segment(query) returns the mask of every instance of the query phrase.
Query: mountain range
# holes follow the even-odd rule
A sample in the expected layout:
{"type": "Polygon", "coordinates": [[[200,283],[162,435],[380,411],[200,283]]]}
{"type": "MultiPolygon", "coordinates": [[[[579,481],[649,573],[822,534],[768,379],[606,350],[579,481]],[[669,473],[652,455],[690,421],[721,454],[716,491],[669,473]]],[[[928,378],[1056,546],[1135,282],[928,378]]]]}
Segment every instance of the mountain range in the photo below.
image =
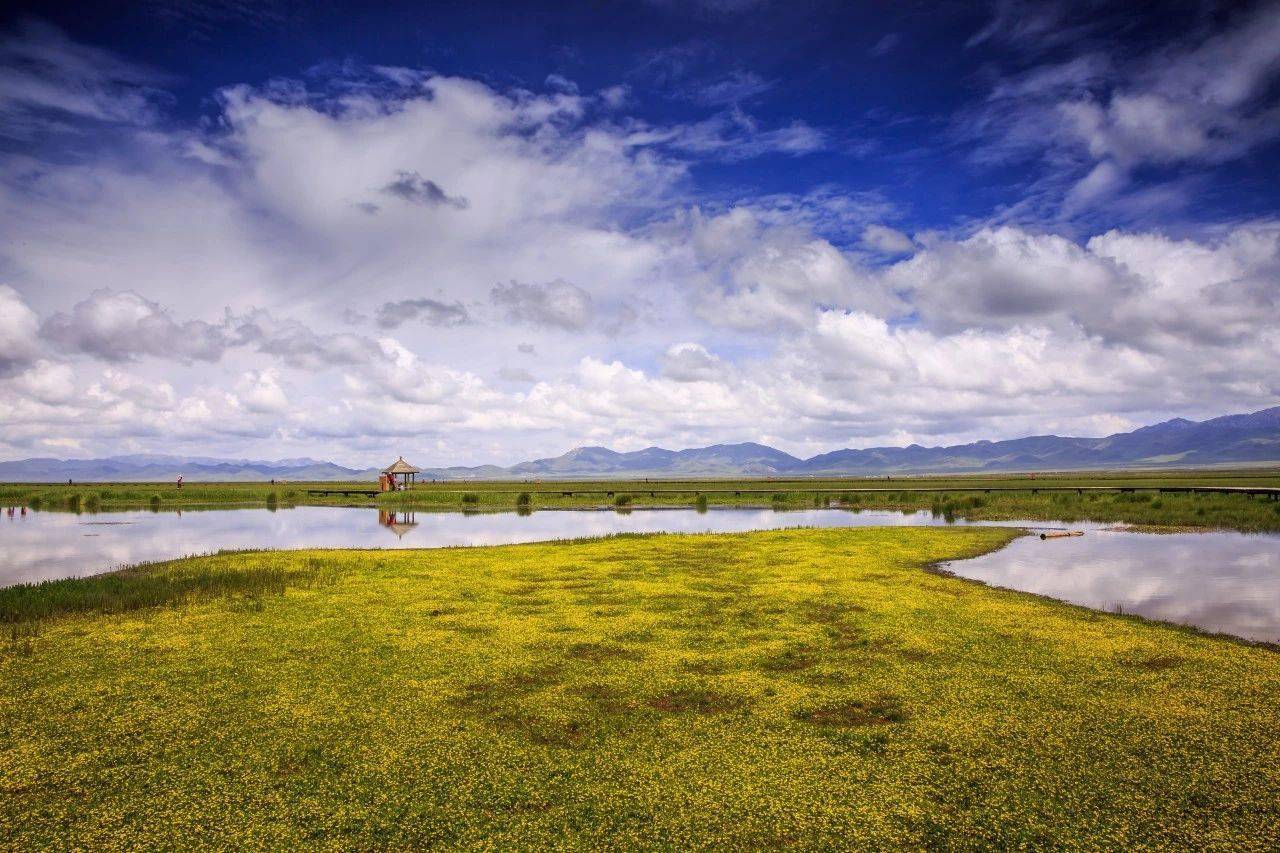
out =
{"type": "MultiPolygon", "coordinates": [[[[580,447],[556,457],[537,459],[506,467],[491,465],[423,469],[423,479],[504,479],[614,477],[682,477],[866,475],[1151,468],[1280,462],[1280,406],[1252,413],[1225,416],[1199,422],[1178,418],[1128,432],[1102,437],[1065,437],[1050,435],[940,447],[909,446],[838,450],[803,459],[758,443],[722,444],[676,451],[655,447],[620,453],[603,447],[580,447]]],[[[34,458],[0,463],[0,482],[123,481],[168,481],[181,474],[191,481],[273,480],[306,481],[376,480],[377,468],[355,469],[320,460],[299,458],[272,461],[150,454],[136,454],[93,459],[34,458]]]]}

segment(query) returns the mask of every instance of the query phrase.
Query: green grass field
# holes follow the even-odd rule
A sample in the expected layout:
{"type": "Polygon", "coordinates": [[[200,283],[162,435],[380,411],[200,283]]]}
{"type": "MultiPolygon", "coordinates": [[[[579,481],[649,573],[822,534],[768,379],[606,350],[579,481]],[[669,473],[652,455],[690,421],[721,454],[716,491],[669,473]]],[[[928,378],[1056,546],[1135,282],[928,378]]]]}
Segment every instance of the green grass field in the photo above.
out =
{"type": "Polygon", "coordinates": [[[1170,847],[1275,850],[1280,843],[1280,655],[1270,650],[992,589],[926,571],[934,561],[998,548],[1014,530],[972,529],[780,530],[740,535],[625,537],[567,543],[408,552],[333,551],[229,554],[132,569],[120,575],[0,591],[0,847],[15,849],[215,846],[223,848],[515,847],[632,848],[1170,847]]]}
{"type": "Polygon", "coordinates": [[[1057,519],[1265,531],[1280,530],[1280,501],[1242,495],[1158,493],[1159,487],[1200,486],[1280,486],[1280,470],[1243,470],[995,476],[811,480],[712,480],[425,483],[409,491],[370,496],[314,495],[310,491],[357,487],[372,488],[372,484],[337,484],[189,483],[180,491],[172,484],[0,485],[0,505],[30,505],[43,510],[84,512],[146,508],[161,510],[240,506],[336,505],[413,507],[423,511],[550,509],[614,506],[620,498],[632,506],[697,506],[700,494],[710,506],[766,506],[790,509],[832,504],[855,508],[903,510],[936,510],[939,514],[978,519],[1057,519]],[[1147,489],[1134,494],[1086,491],[1099,486],[1147,489]],[[1081,488],[1083,493],[1031,492],[1036,488],[1081,488]],[[919,493],[906,490],[923,487],[955,490],[942,493],[919,493]],[[882,491],[849,494],[841,489],[872,488],[882,491]],[[1010,486],[1023,491],[999,491],[1010,486]]]}

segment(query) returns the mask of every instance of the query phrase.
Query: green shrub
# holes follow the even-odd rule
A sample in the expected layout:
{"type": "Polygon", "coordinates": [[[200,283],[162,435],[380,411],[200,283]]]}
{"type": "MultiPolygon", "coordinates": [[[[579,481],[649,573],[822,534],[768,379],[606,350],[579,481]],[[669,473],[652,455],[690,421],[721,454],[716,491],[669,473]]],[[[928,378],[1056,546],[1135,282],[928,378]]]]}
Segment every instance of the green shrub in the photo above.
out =
{"type": "Polygon", "coordinates": [[[39,510],[43,504],[43,498],[39,495],[35,495],[29,499],[28,504],[29,507],[34,510],[39,510]]]}
{"type": "Polygon", "coordinates": [[[462,503],[468,505],[475,505],[479,503],[479,495],[475,493],[464,493],[461,498],[462,503]]]}
{"type": "Polygon", "coordinates": [[[266,504],[268,509],[273,510],[277,508],[279,500],[279,495],[274,491],[270,491],[266,497],[266,504]]]}
{"type": "Polygon", "coordinates": [[[101,505],[101,498],[96,494],[91,494],[86,499],[84,503],[85,509],[91,512],[94,512],[98,511],[101,505]]]}
{"type": "Polygon", "coordinates": [[[160,509],[162,500],[159,494],[153,494],[149,499],[149,504],[152,511],[157,511],[160,509]]]}
{"type": "Polygon", "coordinates": [[[522,492],[517,495],[515,503],[517,507],[530,507],[532,503],[532,499],[530,493],[526,492],[522,492]]]}
{"type": "Polygon", "coordinates": [[[615,507],[631,507],[633,500],[631,495],[625,493],[616,495],[613,502],[615,507]]]}
{"type": "Polygon", "coordinates": [[[82,499],[79,494],[72,494],[67,497],[66,501],[68,509],[76,512],[80,511],[82,499]]]}
{"type": "Polygon", "coordinates": [[[695,502],[695,507],[698,512],[706,512],[708,507],[708,499],[706,495],[697,495],[695,502]]]}

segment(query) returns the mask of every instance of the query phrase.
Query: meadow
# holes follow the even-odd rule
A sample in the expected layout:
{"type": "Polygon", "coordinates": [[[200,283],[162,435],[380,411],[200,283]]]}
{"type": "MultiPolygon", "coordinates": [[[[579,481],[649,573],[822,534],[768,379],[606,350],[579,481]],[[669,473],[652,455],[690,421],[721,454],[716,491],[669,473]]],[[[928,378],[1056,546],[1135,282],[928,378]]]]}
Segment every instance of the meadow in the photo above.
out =
{"type": "Polygon", "coordinates": [[[613,848],[1181,847],[1274,850],[1280,841],[1280,655],[1272,650],[990,588],[929,571],[937,561],[997,549],[1019,533],[1001,528],[777,530],[738,535],[625,537],[532,545],[397,552],[330,551],[231,553],[135,568],[116,575],[0,591],[0,846],[10,849],[133,847],[526,847],[613,848]]]}
{"type": "Polygon", "coordinates": [[[1210,471],[1132,472],[946,477],[807,479],[534,481],[508,482],[497,481],[421,483],[411,490],[375,495],[331,493],[344,488],[372,489],[374,484],[298,483],[188,483],[180,491],[173,483],[61,484],[0,484],[0,505],[22,505],[48,511],[99,511],[152,508],[157,510],[312,505],[411,507],[423,511],[494,511],[620,507],[760,506],[793,509],[821,506],[904,511],[931,510],[941,515],[990,520],[1026,519],[1089,520],[1140,525],[1280,531],[1280,501],[1241,494],[1160,493],[1158,489],[1194,486],[1280,487],[1280,472],[1273,468],[1210,471]],[[1137,492],[1089,491],[1101,487],[1108,489],[1130,488],[1137,492]],[[942,492],[912,492],[916,488],[950,490],[942,492]],[[872,489],[876,491],[851,492],[847,489],[872,489]]]}

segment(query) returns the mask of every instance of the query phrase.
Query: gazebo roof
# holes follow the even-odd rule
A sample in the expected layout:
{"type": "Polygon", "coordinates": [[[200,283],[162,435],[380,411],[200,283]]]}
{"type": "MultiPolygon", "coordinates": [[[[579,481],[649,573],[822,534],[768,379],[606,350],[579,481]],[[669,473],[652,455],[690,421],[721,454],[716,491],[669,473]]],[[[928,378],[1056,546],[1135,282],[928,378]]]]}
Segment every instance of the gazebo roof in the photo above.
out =
{"type": "Polygon", "coordinates": [[[422,470],[409,464],[400,456],[397,461],[383,470],[382,473],[387,474],[414,474],[421,473],[422,470]]]}
{"type": "Polygon", "coordinates": [[[390,530],[397,535],[398,538],[402,538],[407,533],[419,525],[415,522],[394,522],[384,525],[390,530]]]}

